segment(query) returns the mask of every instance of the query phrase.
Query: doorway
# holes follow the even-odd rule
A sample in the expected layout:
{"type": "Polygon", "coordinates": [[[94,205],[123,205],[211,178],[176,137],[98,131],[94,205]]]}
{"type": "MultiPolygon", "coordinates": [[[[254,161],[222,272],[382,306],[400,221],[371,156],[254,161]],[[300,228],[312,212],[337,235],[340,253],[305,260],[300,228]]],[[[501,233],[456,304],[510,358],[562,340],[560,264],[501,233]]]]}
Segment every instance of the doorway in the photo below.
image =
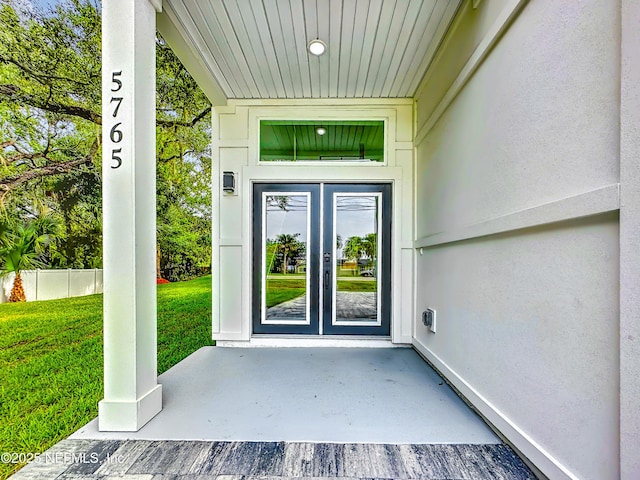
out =
{"type": "Polygon", "coordinates": [[[256,183],[253,187],[253,287],[252,298],[253,334],[343,335],[390,335],[391,262],[391,185],[384,183],[356,184],[321,183],[256,183]]]}

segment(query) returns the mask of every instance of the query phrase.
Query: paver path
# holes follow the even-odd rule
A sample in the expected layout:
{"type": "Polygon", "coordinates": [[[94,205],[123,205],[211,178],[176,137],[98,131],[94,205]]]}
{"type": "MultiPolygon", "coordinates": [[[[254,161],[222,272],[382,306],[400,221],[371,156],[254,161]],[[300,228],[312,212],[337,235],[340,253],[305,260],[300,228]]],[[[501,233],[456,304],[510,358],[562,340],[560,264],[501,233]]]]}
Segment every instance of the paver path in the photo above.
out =
{"type": "MultiPolygon", "coordinates": [[[[351,320],[360,320],[367,321],[376,319],[377,311],[377,296],[376,292],[337,292],[336,297],[336,302],[337,308],[336,317],[338,321],[351,320]]],[[[304,319],[307,299],[306,294],[300,296],[267,309],[267,319],[272,320],[289,320],[304,319]]]]}
{"type": "Polygon", "coordinates": [[[10,480],[82,479],[127,480],[274,480],[282,479],[329,480],[394,479],[399,480],[422,479],[494,479],[535,480],[535,476],[508,446],[502,444],[484,445],[469,444],[435,445],[355,444],[266,442],[161,441],[131,440],[73,440],[67,439],[57,444],[42,456],[42,462],[28,464],[10,480]]]}
{"type": "Polygon", "coordinates": [[[304,294],[291,300],[286,301],[267,309],[266,316],[268,320],[284,320],[291,321],[305,319],[306,315],[305,312],[307,299],[306,294],[304,294]]]}

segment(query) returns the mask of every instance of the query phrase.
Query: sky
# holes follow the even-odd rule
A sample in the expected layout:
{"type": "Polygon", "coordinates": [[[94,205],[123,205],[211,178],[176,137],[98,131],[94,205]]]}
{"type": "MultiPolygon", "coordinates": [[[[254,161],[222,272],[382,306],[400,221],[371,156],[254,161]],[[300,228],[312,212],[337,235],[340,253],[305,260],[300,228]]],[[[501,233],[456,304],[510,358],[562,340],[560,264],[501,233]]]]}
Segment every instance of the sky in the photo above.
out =
{"type": "Polygon", "coordinates": [[[45,11],[61,2],[58,0],[13,0],[16,5],[27,10],[40,9],[45,11]]]}
{"type": "MultiPolygon", "coordinates": [[[[338,226],[337,233],[342,239],[343,244],[349,237],[356,236],[363,237],[370,233],[375,233],[375,200],[370,196],[355,196],[353,197],[339,197],[338,209],[336,216],[338,226]]],[[[266,226],[268,239],[274,239],[281,234],[294,234],[299,233],[298,240],[307,243],[307,220],[308,202],[307,197],[300,195],[290,195],[286,211],[274,206],[268,208],[266,226]]]]}
{"type": "MultiPolygon", "coordinates": [[[[41,10],[46,11],[50,9],[55,8],[56,5],[64,3],[65,0],[12,0],[15,4],[28,11],[37,10],[41,10]]],[[[99,6],[102,2],[99,0],[93,0],[91,1],[99,6]]],[[[4,0],[0,0],[1,4],[4,0]]]]}

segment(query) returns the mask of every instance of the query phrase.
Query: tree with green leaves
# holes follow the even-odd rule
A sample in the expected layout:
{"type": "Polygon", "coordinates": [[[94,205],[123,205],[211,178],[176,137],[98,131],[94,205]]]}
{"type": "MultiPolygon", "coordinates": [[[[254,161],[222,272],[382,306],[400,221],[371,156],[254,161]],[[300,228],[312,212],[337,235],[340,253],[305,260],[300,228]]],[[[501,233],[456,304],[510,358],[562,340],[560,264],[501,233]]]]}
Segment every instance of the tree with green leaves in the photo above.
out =
{"type": "MultiPolygon", "coordinates": [[[[101,263],[101,71],[101,29],[100,6],[97,0],[66,0],[47,12],[23,9],[13,0],[4,0],[0,7],[0,218],[20,221],[33,217],[43,207],[52,209],[64,219],[64,231],[50,247],[46,261],[53,267],[99,267],[101,263]]],[[[161,254],[161,266],[175,279],[193,276],[210,262],[210,103],[163,40],[159,37],[156,43],[157,67],[157,179],[158,243],[161,254]]]]}
{"type": "Polygon", "coordinates": [[[366,235],[361,239],[362,249],[365,256],[370,259],[371,263],[374,264],[377,256],[377,233],[370,233],[366,235]]]}
{"type": "Polygon", "coordinates": [[[364,247],[362,238],[358,236],[353,236],[348,238],[344,246],[344,254],[345,258],[356,261],[360,259],[364,254],[364,247]]]}
{"type": "Polygon", "coordinates": [[[100,144],[101,105],[100,94],[100,17],[96,6],[88,2],[73,1],[68,7],[59,6],[48,16],[31,12],[18,11],[8,3],[0,8],[0,90],[2,165],[0,184],[0,201],[5,203],[10,195],[21,196],[29,186],[44,186],[43,181],[49,177],[57,177],[82,168],[93,168],[99,158],[100,144]]]}
{"type": "Polygon", "coordinates": [[[283,273],[286,274],[288,273],[289,260],[294,258],[301,254],[304,250],[304,244],[298,240],[300,233],[296,233],[294,234],[281,234],[276,237],[277,252],[283,256],[283,273]]]}

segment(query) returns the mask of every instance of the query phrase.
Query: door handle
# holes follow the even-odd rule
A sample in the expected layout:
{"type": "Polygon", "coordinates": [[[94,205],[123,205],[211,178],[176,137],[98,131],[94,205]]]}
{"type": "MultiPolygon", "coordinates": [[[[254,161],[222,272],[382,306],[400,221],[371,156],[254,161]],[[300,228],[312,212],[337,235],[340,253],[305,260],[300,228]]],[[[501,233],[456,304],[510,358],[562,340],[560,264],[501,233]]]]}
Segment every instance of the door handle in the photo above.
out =
{"type": "Polygon", "coordinates": [[[327,252],[325,252],[323,256],[325,265],[324,268],[325,271],[324,276],[324,286],[325,290],[329,290],[329,277],[331,265],[330,266],[331,257],[331,253],[327,252]]]}
{"type": "Polygon", "coordinates": [[[324,256],[324,289],[327,290],[329,289],[329,270],[331,267],[331,255],[329,252],[325,252],[323,256],[324,256]]]}

